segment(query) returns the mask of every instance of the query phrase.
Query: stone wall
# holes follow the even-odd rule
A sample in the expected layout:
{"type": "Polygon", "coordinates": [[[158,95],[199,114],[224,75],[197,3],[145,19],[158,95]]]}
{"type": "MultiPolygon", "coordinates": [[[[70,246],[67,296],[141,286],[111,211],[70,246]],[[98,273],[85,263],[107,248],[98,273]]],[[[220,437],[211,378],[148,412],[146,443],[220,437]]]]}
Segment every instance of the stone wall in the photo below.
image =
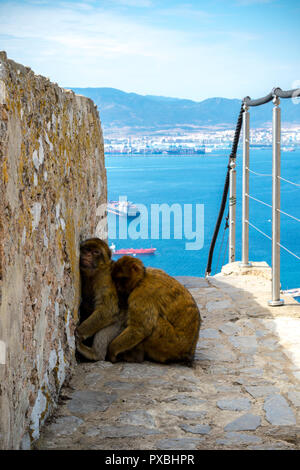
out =
{"type": "Polygon", "coordinates": [[[1,285],[0,328],[0,449],[30,449],[31,442],[39,437],[39,429],[54,407],[62,384],[69,376],[75,361],[74,328],[77,322],[80,297],[80,281],[78,263],[80,241],[91,236],[106,238],[106,212],[102,205],[106,202],[107,194],[102,131],[97,109],[91,100],[60,88],[44,77],[35,75],[32,70],[7,59],[6,53],[0,52],[0,248],[1,285]]]}

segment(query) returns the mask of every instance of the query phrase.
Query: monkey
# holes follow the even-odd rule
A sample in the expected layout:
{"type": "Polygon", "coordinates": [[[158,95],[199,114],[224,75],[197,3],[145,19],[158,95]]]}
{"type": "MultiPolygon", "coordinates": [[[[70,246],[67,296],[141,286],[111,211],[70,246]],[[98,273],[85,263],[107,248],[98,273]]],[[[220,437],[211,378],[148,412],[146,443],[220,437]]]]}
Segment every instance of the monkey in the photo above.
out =
{"type": "Polygon", "coordinates": [[[197,304],[188,290],[175,279],[162,270],[154,268],[146,268],[140,259],[124,256],[112,266],[112,277],[117,289],[119,297],[127,302],[127,312],[126,327],[110,344],[108,348],[108,359],[113,363],[118,360],[118,356],[131,351],[133,352],[133,360],[141,361],[145,358],[161,363],[176,362],[184,362],[191,365],[193,359],[202,319],[197,304]]]}
{"type": "Polygon", "coordinates": [[[108,346],[111,340],[117,336],[125,326],[125,309],[120,310],[118,295],[111,276],[112,256],[111,251],[107,243],[97,238],[90,238],[81,243],[80,248],[80,259],[81,291],[82,299],[80,307],[80,324],[76,329],[75,334],[77,351],[87,359],[94,361],[105,360],[108,346]],[[94,336],[91,347],[83,343],[84,340],[94,336]]]}

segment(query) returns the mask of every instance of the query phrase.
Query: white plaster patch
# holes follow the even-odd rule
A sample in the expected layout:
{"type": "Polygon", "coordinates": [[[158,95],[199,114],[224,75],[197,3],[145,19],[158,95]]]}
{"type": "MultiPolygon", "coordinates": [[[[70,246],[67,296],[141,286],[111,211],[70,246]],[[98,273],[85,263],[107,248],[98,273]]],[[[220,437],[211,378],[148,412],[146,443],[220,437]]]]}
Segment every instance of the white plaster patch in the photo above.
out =
{"type": "Polygon", "coordinates": [[[41,377],[43,362],[43,357],[44,343],[46,332],[48,326],[47,317],[45,313],[46,309],[49,304],[49,295],[51,290],[51,286],[46,286],[42,289],[41,294],[42,301],[41,303],[40,314],[35,326],[34,331],[34,339],[36,340],[37,362],[37,368],[39,377],[41,377]]]}
{"type": "Polygon", "coordinates": [[[64,229],[65,231],[65,225],[66,227],[65,222],[63,218],[60,218],[60,223],[63,231],[64,229]]]}
{"type": "Polygon", "coordinates": [[[39,141],[40,144],[39,149],[39,161],[40,165],[43,163],[44,159],[44,151],[42,138],[40,136],[39,141]]]}
{"type": "Polygon", "coordinates": [[[49,139],[48,135],[45,131],[45,139],[48,144],[50,148],[50,151],[54,150],[53,149],[53,145],[52,143],[49,139]]]}
{"type": "Polygon", "coordinates": [[[26,229],[24,226],[23,231],[21,241],[22,246],[24,246],[26,239],[26,229]]]}
{"type": "Polygon", "coordinates": [[[32,209],[31,208],[31,213],[33,218],[32,223],[32,230],[35,230],[39,224],[41,212],[41,203],[34,203],[32,209]]]}
{"type": "Polygon", "coordinates": [[[37,150],[34,150],[33,153],[32,157],[34,165],[37,171],[38,171],[40,164],[38,156],[38,154],[37,150]]]}
{"type": "Polygon", "coordinates": [[[44,172],[44,181],[47,181],[48,177],[48,174],[46,170],[44,172]]]}
{"type": "Polygon", "coordinates": [[[45,229],[44,230],[44,240],[43,238],[44,242],[44,245],[47,249],[48,247],[48,239],[45,229]]]}
{"type": "Polygon", "coordinates": [[[59,342],[59,347],[58,354],[59,362],[57,374],[57,378],[59,383],[59,387],[61,387],[63,385],[65,378],[65,370],[66,366],[63,349],[62,350],[61,342],[59,342]]]}
{"type": "Polygon", "coordinates": [[[70,312],[69,310],[67,314],[66,325],[65,324],[66,331],[67,341],[70,348],[70,349],[75,350],[75,339],[73,335],[71,335],[70,330],[70,319],[71,317],[70,312]]]}
{"type": "Polygon", "coordinates": [[[55,302],[55,315],[57,319],[59,315],[59,306],[58,302],[55,302]]]}
{"type": "Polygon", "coordinates": [[[56,365],[57,361],[57,354],[55,349],[54,349],[52,350],[51,351],[49,357],[49,370],[52,371],[56,365]]]}
{"type": "Polygon", "coordinates": [[[4,341],[0,340],[0,364],[5,365],[6,363],[6,343],[4,341]]]}
{"type": "Polygon", "coordinates": [[[5,104],[7,101],[7,96],[6,87],[4,81],[0,80],[0,104],[5,104]]]}
{"type": "Polygon", "coordinates": [[[101,176],[98,176],[97,187],[97,197],[99,198],[101,196],[102,190],[102,181],[101,176]]]}
{"type": "Polygon", "coordinates": [[[59,219],[60,213],[60,204],[59,202],[56,206],[56,218],[59,219]]]}
{"type": "Polygon", "coordinates": [[[34,173],[34,186],[37,186],[38,182],[38,177],[36,173],[34,173]]]}
{"type": "Polygon", "coordinates": [[[31,417],[31,423],[32,435],[33,439],[38,439],[39,435],[39,429],[40,419],[42,414],[45,410],[47,405],[47,401],[45,396],[44,395],[40,389],[38,393],[36,401],[32,410],[31,417]]]}

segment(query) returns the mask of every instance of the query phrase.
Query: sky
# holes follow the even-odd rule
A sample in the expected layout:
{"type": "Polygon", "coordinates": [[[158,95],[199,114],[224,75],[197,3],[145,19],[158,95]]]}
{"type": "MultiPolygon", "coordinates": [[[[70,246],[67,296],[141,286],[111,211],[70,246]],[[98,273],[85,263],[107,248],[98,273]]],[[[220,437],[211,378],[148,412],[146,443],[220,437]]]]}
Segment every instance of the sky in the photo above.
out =
{"type": "Polygon", "coordinates": [[[5,50],[9,58],[32,68],[34,72],[46,76],[63,87],[112,87],[128,92],[185,98],[197,101],[213,97],[242,98],[248,95],[254,98],[266,95],[275,85],[285,89],[300,87],[300,30],[299,26],[300,0],[191,0],[187,2],[180,0],[25,0],[6,1],[0,0],[0,50],[5,50]]]}

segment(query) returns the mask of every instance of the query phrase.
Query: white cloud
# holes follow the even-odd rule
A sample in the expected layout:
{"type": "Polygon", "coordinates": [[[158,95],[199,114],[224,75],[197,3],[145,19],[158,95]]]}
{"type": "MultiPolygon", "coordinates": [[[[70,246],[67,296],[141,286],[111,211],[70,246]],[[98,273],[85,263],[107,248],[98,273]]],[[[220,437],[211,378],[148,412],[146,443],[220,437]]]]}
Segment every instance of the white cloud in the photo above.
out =
{"type": "MultiPolygon", "coordinates": [[[[30,67],[36,72],[49,77],[63,86],[85,87],[92,86],[107,86],[144,94],[155,94],[200,99],[211,96],[239,97],[247,94],[262,95],[273,86],[274,81],[282,85],[281,78],[287,76],[284,67],[290,67],[288,76],[300,76],[299,60],[292,63],[281,57],[279,68],[279,58],[271,54],[267,59],[260,47],[255,47],[261,36],[245,31],[226,31],[218,28],[218,24],[213,22],[210,28],[199,27],[192,32],[189,27],[177,29],[159,27],[150,15],[144,20],[118,12],[98,7],[99,2],[82,2],[80,4],[89,4],[90,8],[76,8],[77,4],[68,2],[47,4],[29,3],[0,2],[1,32],[1,48],[7,50],[9,57],[30,67]],[[259,82],[256,76],[258,69],[260,74],[259,82]],[[255,87],[262,87],[258,92],[255,87]]],[[[210,17],[204,16],[204,21],[210,21],[210,17]]]]}

